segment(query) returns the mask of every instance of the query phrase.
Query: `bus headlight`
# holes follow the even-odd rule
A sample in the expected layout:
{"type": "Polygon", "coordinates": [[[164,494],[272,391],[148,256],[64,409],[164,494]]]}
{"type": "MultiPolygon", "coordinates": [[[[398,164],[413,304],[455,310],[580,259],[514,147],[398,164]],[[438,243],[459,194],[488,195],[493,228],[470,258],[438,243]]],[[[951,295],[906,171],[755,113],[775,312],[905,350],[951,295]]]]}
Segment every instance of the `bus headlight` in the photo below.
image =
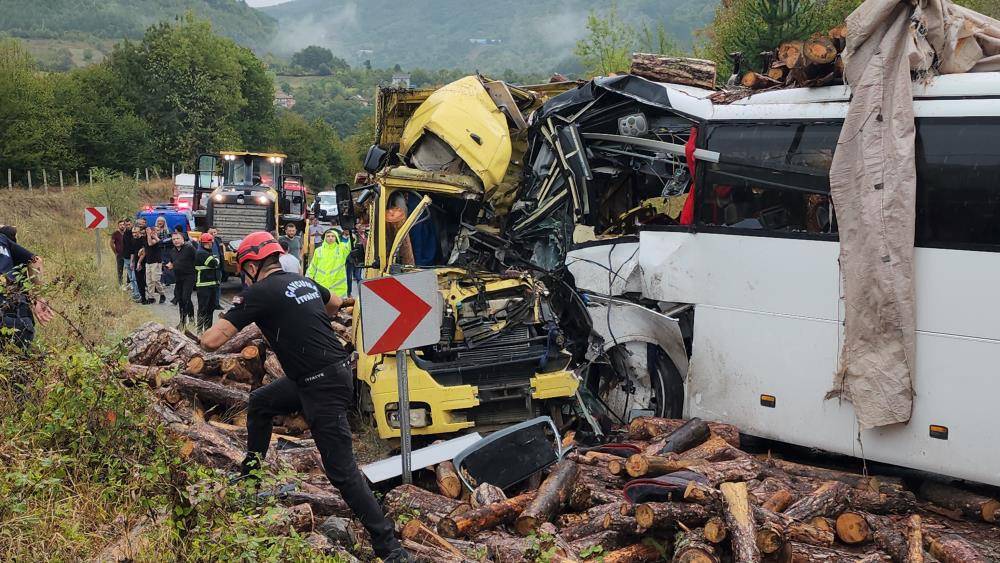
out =
{"type": "Polygon", "coordinates": [[[258,204],[264,205],[268,203],[268,201],[266,197],[262,195],[256,196],[256,200],[258,204]]]}
{"type": "Polygon", "coordinates": [[[213,200],[216,202],[223,202],[225,198],[224,197],[222,194],[215,194],[217,195],[213,196],[213,200]]]}

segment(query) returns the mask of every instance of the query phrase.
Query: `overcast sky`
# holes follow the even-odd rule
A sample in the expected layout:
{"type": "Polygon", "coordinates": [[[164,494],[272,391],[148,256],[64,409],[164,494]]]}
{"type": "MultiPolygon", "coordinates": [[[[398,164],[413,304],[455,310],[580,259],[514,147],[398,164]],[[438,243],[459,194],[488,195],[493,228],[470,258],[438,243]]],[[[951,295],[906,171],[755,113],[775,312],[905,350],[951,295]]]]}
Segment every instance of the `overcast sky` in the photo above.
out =
{"type": "Polygon", "coordinates": [[[274,5],[288,1],[289,0],[246,0],[247,4],[253,7],[258,7],[274,5]]]}

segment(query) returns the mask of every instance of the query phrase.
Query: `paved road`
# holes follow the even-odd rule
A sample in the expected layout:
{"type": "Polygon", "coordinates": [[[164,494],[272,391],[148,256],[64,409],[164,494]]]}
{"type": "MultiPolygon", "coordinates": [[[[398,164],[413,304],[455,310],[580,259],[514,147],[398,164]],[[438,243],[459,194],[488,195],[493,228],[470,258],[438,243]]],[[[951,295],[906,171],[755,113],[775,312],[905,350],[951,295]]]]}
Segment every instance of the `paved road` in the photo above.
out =
{"type": "MultiPolygon", "coordinates": [[[[162,304],[158,303],[144,306],[149,308],[161,323],[168,326],[176,326],[179,322],[179,310],[177,305],[173,305],[169,302],[172,299],[174,286],[168,286],[166,290],[167,294],[166,301],[162,304]]],[[[239,291],[241,286],[238,278],[234,279],[230,278],[227,282],[223,284],[222,293],[222,298],[220,304],[222,309],[215,312],[215,319],[218,319],[218,315],[230,308],[231,304],[231,300],[239,291]]],[[[198,308],[196,292],[192,297],[196,313],[198,308]]],[[[190,329],[194,331],[193,325],[190,329]]]]}

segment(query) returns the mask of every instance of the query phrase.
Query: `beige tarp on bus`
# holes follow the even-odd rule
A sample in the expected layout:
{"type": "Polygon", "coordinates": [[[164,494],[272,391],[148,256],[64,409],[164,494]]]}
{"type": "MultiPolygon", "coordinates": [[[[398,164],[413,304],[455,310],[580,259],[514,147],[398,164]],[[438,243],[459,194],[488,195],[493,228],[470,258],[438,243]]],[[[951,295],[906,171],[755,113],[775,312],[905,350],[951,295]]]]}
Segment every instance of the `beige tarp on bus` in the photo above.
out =
{"type": "Polygon", "coordinates": [[[862,429],[908,421],[911,416],[915,351],[914,269],[913,265],[916,186],[914,131],[911,70],[919,80],[932,80],[931,75],[1000,70],[1000,22],[955,5],[948,0],[867,0],[848,17],[847,47],[843,54],[846,80],[852,89],[852,97],[830,172],[831,188],[839,225],[841,269],[846,303],[845,334],[839,369],[830,396],[840,396],[852,402],[862,429]]]}

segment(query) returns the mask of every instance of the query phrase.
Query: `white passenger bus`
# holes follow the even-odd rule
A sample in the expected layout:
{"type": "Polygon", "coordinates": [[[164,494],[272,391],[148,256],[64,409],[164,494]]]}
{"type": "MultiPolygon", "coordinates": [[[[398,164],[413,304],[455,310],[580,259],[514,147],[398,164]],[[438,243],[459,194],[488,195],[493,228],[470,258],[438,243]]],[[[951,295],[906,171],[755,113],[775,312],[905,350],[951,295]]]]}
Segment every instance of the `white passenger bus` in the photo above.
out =
{"type": "MultiPolygon", "coordinates": [[[[747,434],[1000,486],[1000,437],[996,436],[995,405],[1000,393],[1000,72],[937,77],[928,85],[915,84],[917,190],[915,267],[917,336],[912,419],[908,423],[859,431],[851,403],[823,397],[832,389],[843,337],[844,304],[838,261],[837,221],[830,202],[828,171],[848,105],[850,90],[845,86],[765,92],[728,105],[711,104],[706,91],[663,84],[674,110],[699,122],[698,147],[724,155],[721,162],[698,162],[694,226],[686,227],[644,227],[635,238],[592,243],[571,252],[567,260],[580,286],[617,299],[659,303],[658,314],[680,324],[671,333],[686,336],[687,359],[668,353],[667,368],[645,378],[646,398],[660,405],[660,414],[676,414],[662,405],[681,402],[668,394],[683,384],[683,414],[735,423],[747,434]],[[621,284],[609,282],[608,269],[621,273],[621,284]]],[[[592,313],[599,332],[613,319],[592,313]]]]}

